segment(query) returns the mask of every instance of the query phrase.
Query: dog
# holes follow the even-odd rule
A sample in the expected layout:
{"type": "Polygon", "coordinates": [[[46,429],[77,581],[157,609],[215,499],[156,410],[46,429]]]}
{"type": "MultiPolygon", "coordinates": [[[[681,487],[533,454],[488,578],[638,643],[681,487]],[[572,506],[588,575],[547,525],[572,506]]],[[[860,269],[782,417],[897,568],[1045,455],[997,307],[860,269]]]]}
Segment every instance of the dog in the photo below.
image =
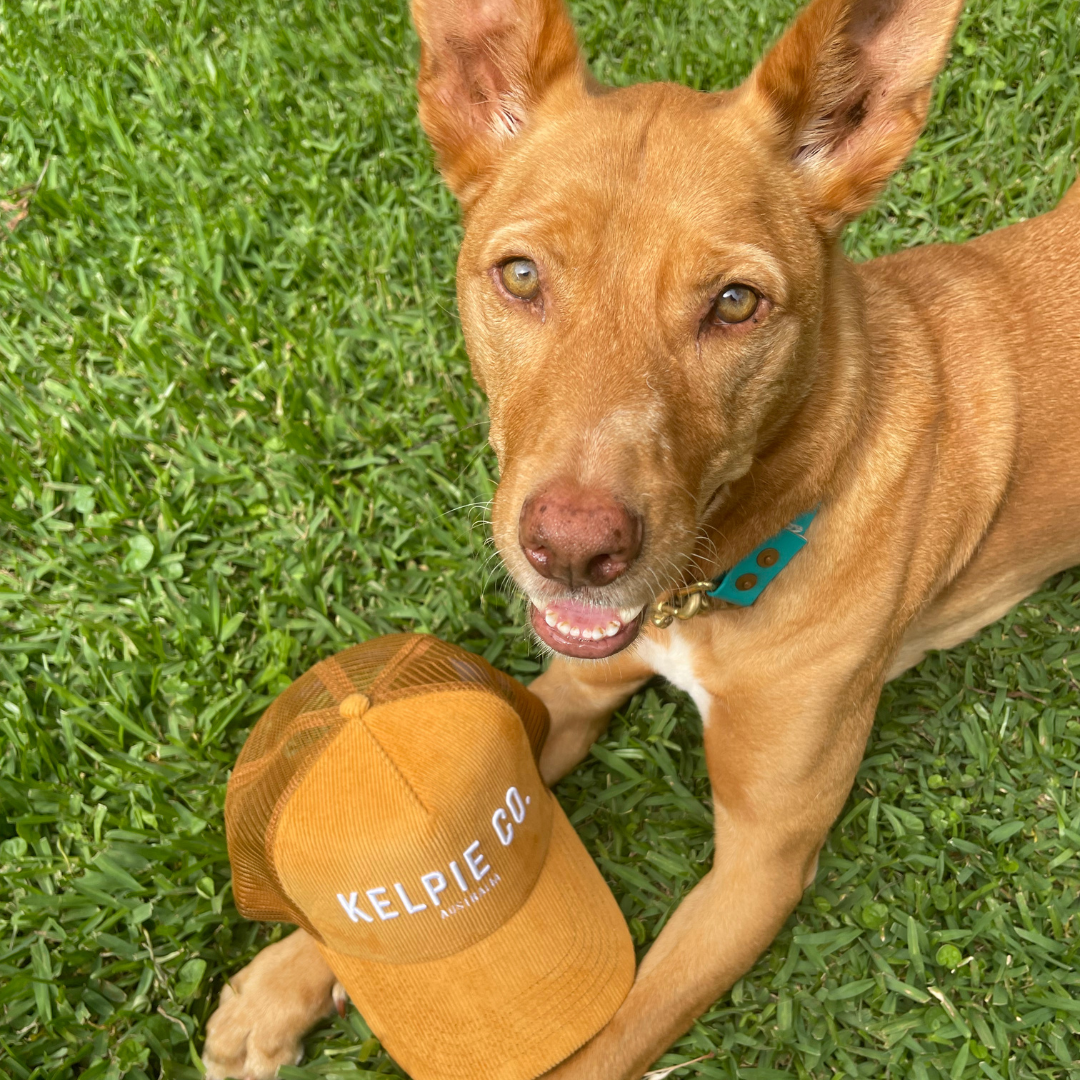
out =
{"type": "MultiPolygon", "coordinates": [[[[662,929],[619,1012],[589,1043],[547,1075],[558,1080],[632,1080],[645,1070],[768,946],[814,876],[820,849],[854,782],[884,681],[994,621],[1053,574],[1080,562],[1080,185],[1053,212],[956,246],[925,246],[854,266],[840,251],[840,230],[870,204],[909,152],[927,118],[933,80],[944,61],[963,0],[813,0],[738,90],[705,94],[667,83],[608,90],[590,79],[562,0],[413,0],[421,44],[420,117],[465,218],[457,281],[461,321],[474,372],[490,401],[490,440],[502,472],[492,511],[494,541],[512,578],[529,600],[533,630],[555,657],[533,686],[553,718],[541,772],[552,784],[584,758],[617,707],[657,672],[690,694],[700,711],[715,811],[715,863],[662,929]],[[679,587],[718,577],[798,517],[816,510],[805,544],[751,605],[718,604],[663,628],[645,617],[658,598],[681,615],[679,587]]],[[[300,930],[264,951],[227,986],[206,1034],[207,1074],[264,1078],[297,1057],[301,1034],[332,1006],[335,978],[300,930]]]]}

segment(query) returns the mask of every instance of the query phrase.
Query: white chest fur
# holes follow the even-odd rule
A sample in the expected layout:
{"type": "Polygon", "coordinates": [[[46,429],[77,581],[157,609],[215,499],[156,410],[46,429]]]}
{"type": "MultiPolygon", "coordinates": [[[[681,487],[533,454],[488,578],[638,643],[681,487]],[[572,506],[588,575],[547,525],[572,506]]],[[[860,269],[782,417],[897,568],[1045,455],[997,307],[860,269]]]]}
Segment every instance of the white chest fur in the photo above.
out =
{"type": "Polygon", "coordinates": [[[693,651],[686,639],[681,634],[677,623],[653,635],[642,635],[636,644],[638,655],[659,674],[679,689],[689,694],[698,710],[704,725],[708,725],[711,696],[702,684],[694,670],[693,651]]]}

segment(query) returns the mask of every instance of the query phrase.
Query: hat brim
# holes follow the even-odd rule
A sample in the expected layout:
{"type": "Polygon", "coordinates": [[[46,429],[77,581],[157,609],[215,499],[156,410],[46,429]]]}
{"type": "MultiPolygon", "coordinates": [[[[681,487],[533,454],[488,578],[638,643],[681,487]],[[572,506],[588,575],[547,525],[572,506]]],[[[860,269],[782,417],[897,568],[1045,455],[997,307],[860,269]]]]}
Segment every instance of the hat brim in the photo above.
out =
{"type": "Polygon", "coordinates": [[[611,892],[558,803],[553,801],[552,833],[545,863],[530,895],[507,923],[483,940],[460,953],[434,961],[411,964],[383,964],[360,960],[320,946],[323,956],[387,1051],[416,1080],[533,1080],[581,1047],[608,1022],[630,990],[635,972],[634,948],[625,921],[611,892]]]}

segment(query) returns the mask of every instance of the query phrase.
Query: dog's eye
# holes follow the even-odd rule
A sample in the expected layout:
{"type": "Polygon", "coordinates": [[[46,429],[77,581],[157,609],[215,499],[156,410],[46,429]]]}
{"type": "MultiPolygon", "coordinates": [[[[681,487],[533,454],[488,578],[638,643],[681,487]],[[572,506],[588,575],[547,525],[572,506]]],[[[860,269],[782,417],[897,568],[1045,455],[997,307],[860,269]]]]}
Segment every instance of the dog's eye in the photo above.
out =
{"type": "Polygon", "coordinates": [[[751,318],[757,310],[760,299],[759,293],[747,286],[733,283],[725,286],[715,301],[711,315],[714,321],[730,324],[736,324],[744,322],[751,318]]]}
{"type": "Polygon", "coordinates": [[[518,258],[510,260],[502,265],[500,273],[503,284],[509,293],[516,298],[528,301],[534,299],[539,291],[539,280],[537,266],[532,260],[524,258],[518,258]]]}

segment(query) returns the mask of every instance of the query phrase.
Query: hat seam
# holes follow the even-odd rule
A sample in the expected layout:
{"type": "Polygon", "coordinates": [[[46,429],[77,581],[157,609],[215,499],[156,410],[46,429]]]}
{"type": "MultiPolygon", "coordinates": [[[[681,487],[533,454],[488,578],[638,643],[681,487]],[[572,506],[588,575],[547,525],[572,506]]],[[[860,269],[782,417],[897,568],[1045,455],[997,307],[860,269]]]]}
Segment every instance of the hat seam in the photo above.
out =
{"type": "MultiPolygon", "coordinates": [[[[251,761],[260,761],[273,755],[291,735],[293,725],[299,718],[323,713],[329,710],[336,712],[337,707],[333,697],[316,677],[312,677],[311,682],[316,683],[321,689],[309,695],[310,703],[325,695],[332,703],[318,708],[306,707],[298,710],[291,719],[284,724],[281,731],[273,742],[269,742],[251,761]]],[[[294,681],[267,709],[251,731],[237,759],[237,765],[232,772],[236,772],[238,766],[241,770],[250,763],[246,758],[253,735],[265,717],[277,708],[279,699],[302,682],[311,672],[294,681]]]]}
{"type": "MultiPolygon", "coordinates": [[[[409,780],[401,770],[397,763],[380,742],[373,730],[365,721],[366,713],[357,719],[380,753],[400,779],[406,789],[424,813],[430,818],[435,816],[420,797],[409,780]]],[[[368,713],[372,712],[369,708],[368,713]]]]}
{"type": "Polygon", "coordinates": [[[429,649],[436,639],[427,635],[417,635],[404,643],[384,665],[378,673],[368,689],[367,694],[373,701],[379,692],[379,686],[389,681],[407,661],[418,658],[429,649]]]}
{"type": "Polygon", "coordinates": [[[351,693],[355,693],[357,689],[354,683],[335,656],[328,656],[314,666],[313,671],[316,678],[338,705],[351,693]],[[343,689],[347,686],[348,690],[343,689]]]}
{"type": "Polygon", "coordinates": [[[299,714],[283,732],[280,738],[255,759],[237,763],[230,775],[229,782],[240,786],[244,786],[261,777],[268,766],[268,759],[281,751],[281,747],[298,733],[316,727],[325,720],[341,722],[339,707],[334,706],[299,714]]]}

